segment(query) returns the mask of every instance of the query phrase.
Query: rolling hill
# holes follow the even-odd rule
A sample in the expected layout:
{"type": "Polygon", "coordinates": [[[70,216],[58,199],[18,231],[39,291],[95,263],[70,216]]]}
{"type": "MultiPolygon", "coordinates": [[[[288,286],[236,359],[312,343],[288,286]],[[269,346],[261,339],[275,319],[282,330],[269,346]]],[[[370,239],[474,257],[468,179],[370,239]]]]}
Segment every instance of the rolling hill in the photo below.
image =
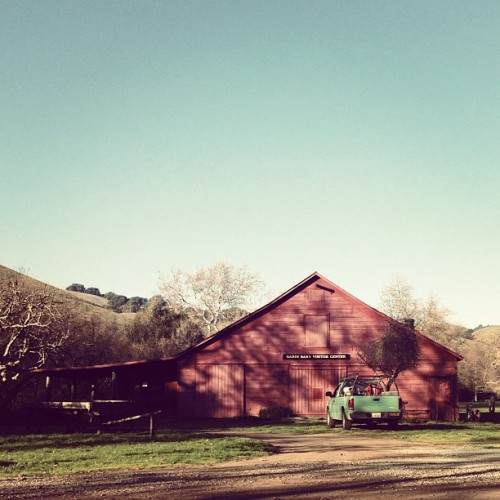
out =
{"type": "Polygon", "coordinates": [[[488,326],[480,328],[474,331],[473,336],[474,339],[480,340],[488,342],[492,342],[496,341],[500,344],[500,325],[493,326],[488,326]]]}
{"type": "Polygon", "coordinates": [[[75,312],[85,318],[93,317],[97,316],[104,320],[111,320],[123,324],[132,321],[135,316],[135,313],[117,313],[107,308],[107,301],[105,298],[83,293],[69,291],[60,289],[47,284],[4,266],[0,265],[0,285],[13,278],[21,279],[35,289],[40,289],[48,286],[58,299],[63,302],[75,312]]]}

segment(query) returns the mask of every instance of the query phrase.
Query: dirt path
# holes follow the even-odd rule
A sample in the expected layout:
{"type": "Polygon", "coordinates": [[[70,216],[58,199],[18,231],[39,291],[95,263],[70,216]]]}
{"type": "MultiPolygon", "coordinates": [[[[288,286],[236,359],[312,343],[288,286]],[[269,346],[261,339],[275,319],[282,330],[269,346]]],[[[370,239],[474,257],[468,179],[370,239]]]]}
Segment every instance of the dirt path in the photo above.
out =
{"type": "Polygon", "coordinates": [[[0,498],[84,498],[157,499],[229,499],[237,498],[260,499],[336,499],[365,498],[369,495],[381,499],[424,499],[500,499],[500,450],[450,447],[435,447],[392,440],[382,440],[354,434],[350,435],[323,434],[317,435],[259,435],[258,437],[280,448],[281,454],[240,462],[231,462],[205,467],[189,467],[148,470],[108,472],[64,476],[9,479],[0,479],[0,498]]]}

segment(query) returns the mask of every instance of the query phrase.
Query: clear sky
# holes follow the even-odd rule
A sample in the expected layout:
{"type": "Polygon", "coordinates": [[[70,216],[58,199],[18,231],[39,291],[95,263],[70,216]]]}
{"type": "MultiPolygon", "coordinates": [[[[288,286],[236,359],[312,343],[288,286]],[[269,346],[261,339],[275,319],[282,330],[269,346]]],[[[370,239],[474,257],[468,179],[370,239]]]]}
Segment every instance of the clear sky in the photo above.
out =
{"type": "Polygon", "coordinates": [[[1,0],[0,11],[0,265],[28,270],[31,276],[63,288],[74,282],[129,296],[151,296],[158,292],[158,274],[174,266],[188,271],[223,260],[259,273],[276,296],[315,271],[377,308],[381,289],[399,274],[414,285],[417,297],[434,293],[454,313],[453,319],[469,327],[500,323],[500,1],[188,1],[97,1],[1,0]]]}

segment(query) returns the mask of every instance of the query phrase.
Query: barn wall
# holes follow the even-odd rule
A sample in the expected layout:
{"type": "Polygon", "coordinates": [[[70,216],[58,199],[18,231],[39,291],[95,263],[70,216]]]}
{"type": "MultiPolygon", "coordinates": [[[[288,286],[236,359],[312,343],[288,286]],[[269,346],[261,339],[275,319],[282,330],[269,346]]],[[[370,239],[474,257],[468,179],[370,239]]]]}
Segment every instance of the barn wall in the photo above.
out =
{"type": "MultiPolygon", "coordinates": [[[[386,320],[384,316],[341,290],[330,291],[333,284],[322,279],[310,284],[249,322],[226,332],[211,343],[200,349],[195,349],[179,362],[179,381],[178,410],[180,415],[204,417],[230,417],[244,415],[258,415],[259,409],[274,406],[291,407],[298,415],[324,415],[326,403],[325,392],[333,389],[341,378],[354,373],[373,375],[357,357],[354,345],[374,337],[384,328],[386,320]],[[282,358],[284,354],[312,354],[348,354],[350,359],[303,360],[282,358]]],[[[401,376],[400,389],[408,408],[432,410],[440,418],[453,418],[455,402],[453,401],[456,379],[456,359],[448,352],[423,337],[421,341],[424,361],[418,370],[401,376]]]]}

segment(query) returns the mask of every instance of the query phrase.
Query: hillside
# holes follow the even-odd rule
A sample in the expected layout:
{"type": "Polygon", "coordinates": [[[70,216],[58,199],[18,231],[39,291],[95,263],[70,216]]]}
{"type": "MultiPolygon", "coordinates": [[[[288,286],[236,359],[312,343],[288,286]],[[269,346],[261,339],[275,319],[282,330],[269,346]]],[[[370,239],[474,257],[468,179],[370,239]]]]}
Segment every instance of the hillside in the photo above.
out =
{"type": "Polygon", "coordinates": [[[488,342],[499,341],[500,343],[500,325],[494,325],[492,326],[486,326],[474,331],[473,338],[476,339],[488,342]]]}
{"type": "Polygon", "coordinates": [[[108,303],[107,299],[103,297],[85,293],[81,292],[67,291],[77,299],[99,307],[106,308],[108,303]]]}
{"type": "Polygon", "coordinates": [[[47,286],[52,290],[56,297],[64,303],[75,312],[85,318],[93,317],[97,316],[104,320],[111,321],[115,321],[122,324],[132,321],[136,314],[133,313],[118,313],[106,308],[107,302],[105,298],[92,295],[64,290],[52,286],[8,268],[4,266],[0,265],[0,285],[15,277],[20,278],[34,288],[42,288],[47,286]]]}

